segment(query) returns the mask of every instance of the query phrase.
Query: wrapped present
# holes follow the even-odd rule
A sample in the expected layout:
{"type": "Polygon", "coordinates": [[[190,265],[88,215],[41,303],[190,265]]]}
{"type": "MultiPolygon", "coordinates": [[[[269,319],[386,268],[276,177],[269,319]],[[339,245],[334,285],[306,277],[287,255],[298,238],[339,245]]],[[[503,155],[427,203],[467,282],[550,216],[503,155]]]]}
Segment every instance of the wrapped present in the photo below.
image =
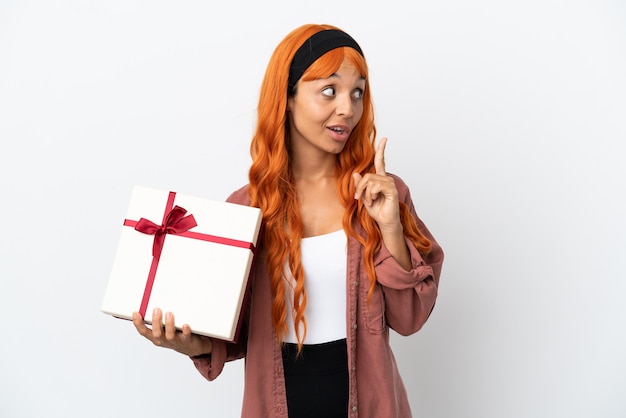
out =
{"type": "Polygon", "coordinates": [[[240,315],[247,289],[262,219],[260,209],[221,201],[216,201],[183,194],[135,186],[133,191],[101,309],[105,313],[122,319],[132,319],[132,312],[139,311],[147,324],[152,324],[152,310],[157,307],[164,312],[173,312],[178,330],[187,323],[194,333],[231,341],[237,341],[240,324],[240,315]]]}

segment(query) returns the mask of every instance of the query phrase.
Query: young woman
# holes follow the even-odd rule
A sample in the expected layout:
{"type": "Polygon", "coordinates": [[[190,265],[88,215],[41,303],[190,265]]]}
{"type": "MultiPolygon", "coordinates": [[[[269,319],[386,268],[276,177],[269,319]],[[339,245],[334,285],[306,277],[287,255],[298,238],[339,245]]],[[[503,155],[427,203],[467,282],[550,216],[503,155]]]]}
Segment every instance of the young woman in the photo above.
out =
{"type": "Polygon", "coordinates": [[[443,252],[416,214],[407,186],[400,178],[385,171],[384,153],[387,140],[377,142],[366,60],[357,42],[344,32],[329,25],[304,25],[289,33],[271,56],[260,92],[257,127],[251,146],[252,163],[249,173],[249,184],[233,193],[228,201],[259,207],[263,212],[264,232],[259,250],[240,339],[236,344],[192,334],[188,324],[176,332],[173,313],[153,312],[153,323],[166,325],[147,328],[138,313],[132,318],[139,333],[152,342],[190,356],[198,370],[210,381],[220,375],[225,362],[246,357],[245,382],[242,417],[356,417],[387,418],[412,416],[407,396],[389,344],[389,328],[405,336],[416,332],[424,325],[434,307],[443,257],[443,252]]]}

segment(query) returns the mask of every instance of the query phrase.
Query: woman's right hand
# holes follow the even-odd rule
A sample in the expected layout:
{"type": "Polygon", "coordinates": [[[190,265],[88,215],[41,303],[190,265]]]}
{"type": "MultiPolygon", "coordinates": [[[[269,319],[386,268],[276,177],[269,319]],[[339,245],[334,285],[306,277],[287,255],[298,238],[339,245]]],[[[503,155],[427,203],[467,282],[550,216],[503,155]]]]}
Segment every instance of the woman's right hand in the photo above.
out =
{"type": "Polygon", "coordinates": [[[212,349],[212,343],[209,337],[193,334],[189,325],[184,323],[180,332],[175,327],[174,315],[168,311],[165,315],[165,321],[163,321],[162,313],[159,308],[155,308],[152,317],[152,329],[146,326],[140,313],[135,311],[132,316],[132,320],[137,330],[142,336],[151,341],[154,345],[167,348],[172,349],[182,354],[192,357],[211,353],[212,349]]]}

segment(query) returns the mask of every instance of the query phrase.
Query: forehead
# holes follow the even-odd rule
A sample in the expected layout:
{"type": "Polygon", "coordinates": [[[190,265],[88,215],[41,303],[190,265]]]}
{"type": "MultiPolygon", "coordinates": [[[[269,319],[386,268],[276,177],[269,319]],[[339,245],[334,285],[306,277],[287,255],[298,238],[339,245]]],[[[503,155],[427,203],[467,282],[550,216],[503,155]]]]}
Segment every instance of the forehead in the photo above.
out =
{"type": "Polygon", "coordinates": [[[365,77],[361,74],[359,70],[350,60],[344,59],[338,69],[332,74],[327,78],[337,78],[343,81],[365,81],[365,77]]]}

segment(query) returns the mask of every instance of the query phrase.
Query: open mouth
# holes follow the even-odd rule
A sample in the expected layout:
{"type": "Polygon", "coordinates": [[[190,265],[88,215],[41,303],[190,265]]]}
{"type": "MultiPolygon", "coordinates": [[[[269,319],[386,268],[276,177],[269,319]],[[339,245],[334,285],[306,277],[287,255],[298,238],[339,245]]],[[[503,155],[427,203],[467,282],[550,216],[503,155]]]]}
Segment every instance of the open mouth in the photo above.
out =
{"type": "Polygon", "coordinates": [[[339,134],[343,134],[348,133],[348,129],[341,127],[329,127],[328,129],[332,130],[332,131],[337,133],[339,134]]]}

